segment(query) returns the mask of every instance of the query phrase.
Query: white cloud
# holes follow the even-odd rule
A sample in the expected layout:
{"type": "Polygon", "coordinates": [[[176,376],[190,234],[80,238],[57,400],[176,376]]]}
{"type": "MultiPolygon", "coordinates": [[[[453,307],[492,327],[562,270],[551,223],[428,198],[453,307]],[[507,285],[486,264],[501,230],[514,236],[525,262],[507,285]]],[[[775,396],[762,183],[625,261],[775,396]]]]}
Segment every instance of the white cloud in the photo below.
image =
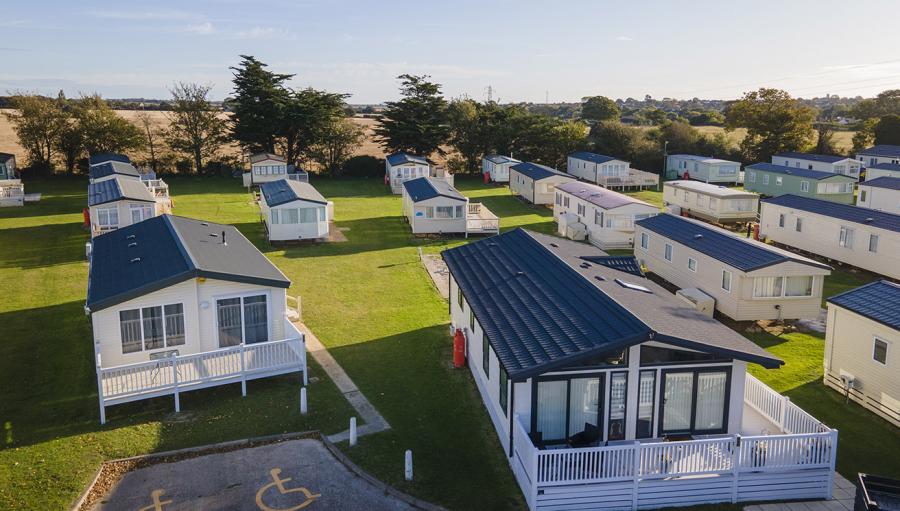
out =
{"type": "Polygon", "coordinates": [[[615,38],[616,41],[625,41],[625,42],[629,41],[633,41],[633,38],[627,36],[621,35],[620,35],[615,38]]]}
{"type": "Polygon", "coordinates": [[[296,39],[296,35],[286,29],[267,27],[254,26],[253,28],[236,32],[235,36],[240,39],[267,39],[290,40],[296,39]]]}
{"type": "Polygon", "coordinates": [[[153,20],[183,20],[195,17],[186,11],[170,9],[159,9],[161,10],[139,11],[96,10],[89,12],[93,17],[108,19],[142,21],[153,20]]]}
{"type": "Polygon", "coordinates": [[[192,24],[185,27],[182,31],[185,32],[201,35],[207,35],[212,34],[216,32],[215,28],[211,22],[207,21],[202,23],[196,24],[192,24]]]}

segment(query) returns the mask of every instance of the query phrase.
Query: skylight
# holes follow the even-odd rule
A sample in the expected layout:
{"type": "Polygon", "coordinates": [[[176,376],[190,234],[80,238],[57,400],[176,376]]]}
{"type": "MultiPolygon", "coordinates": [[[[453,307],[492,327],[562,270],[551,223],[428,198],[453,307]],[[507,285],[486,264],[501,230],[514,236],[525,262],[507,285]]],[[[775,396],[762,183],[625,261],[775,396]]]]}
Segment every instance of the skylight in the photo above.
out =
{"type": "Polygon", "coordinates": [[[615,279],[616,283],[625,288],[646,293],[652,294],[652,291],[648,288],[640,285],[627,282],[620,279],[615,279]]]}

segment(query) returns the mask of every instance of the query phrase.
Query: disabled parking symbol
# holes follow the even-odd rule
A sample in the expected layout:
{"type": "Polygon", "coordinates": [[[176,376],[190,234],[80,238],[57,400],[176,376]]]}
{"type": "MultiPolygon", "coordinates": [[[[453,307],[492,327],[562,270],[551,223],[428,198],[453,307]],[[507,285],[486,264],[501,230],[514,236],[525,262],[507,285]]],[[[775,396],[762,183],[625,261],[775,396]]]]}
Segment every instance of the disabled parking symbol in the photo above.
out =
{"type": "Polygon", "coordinates": [[[313,503],[322,494],[314,494],[304,487],[290,488],[285,488],[285,484],[293,479],[289,477],[281,478],[281,468],[274,468],[270,470],[272,482],[262,486],[256,493],[256,503],[260,510],[265,511],[296,511],[304,508],[313,503]],[[274,488],[277,489],[280,495],[299,493],[303,495],[303,501],[291,507],[282,508],[278,507],[271,507],[264,502],[265,493],[274,488]]]}

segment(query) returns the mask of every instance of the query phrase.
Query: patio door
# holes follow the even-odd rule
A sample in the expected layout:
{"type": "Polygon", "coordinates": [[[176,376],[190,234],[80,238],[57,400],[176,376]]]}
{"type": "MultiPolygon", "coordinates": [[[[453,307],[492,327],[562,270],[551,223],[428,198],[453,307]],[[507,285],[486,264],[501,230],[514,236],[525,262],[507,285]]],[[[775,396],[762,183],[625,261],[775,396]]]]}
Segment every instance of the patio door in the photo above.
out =
{"type": "Polygon", "coordinates": [[[681,433],[690,431],[692,422],[694,372],[669,372],[664,374],[663,380],[662,433],[681,433]]]}
{"type": "Polygon", "coordinates": [[[238,345],[242,342],[249,344],[268,341],[268,326],[267,299],[266,295],[249,296],[225,298],[216,300],[216,310],[219,346],[224,348],[238,345]]]}
{"type": "Polygon", "coordinates": [[[660,408],[660,434],[705,434],[722,433],[727,431],[728,400],[730,391],[729,370],[725,368],[710,368],[699,370],[674,370],[662,372],[662,392],[660,408]]]}
{"type": "Polygon", "coordinates": [[[537,381],[536,386],[532,429],[540,438],[540,443],[548,445],[572,443],[581,444],[592,444],[602,439],[601,420],[601,401],[603,394],[603,375],[594,376],[565,379],[537,381]]]}

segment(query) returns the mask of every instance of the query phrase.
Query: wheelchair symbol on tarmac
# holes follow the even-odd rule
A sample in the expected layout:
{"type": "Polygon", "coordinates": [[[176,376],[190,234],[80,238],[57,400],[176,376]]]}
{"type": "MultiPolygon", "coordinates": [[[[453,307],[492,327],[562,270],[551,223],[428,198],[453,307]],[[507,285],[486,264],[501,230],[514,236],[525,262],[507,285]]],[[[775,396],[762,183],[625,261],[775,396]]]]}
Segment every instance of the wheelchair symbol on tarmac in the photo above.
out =
{"type": "Polygon", "coordinates": [[[265,511],[296,511],[304,508],[314,502],[317,498],[321,497],[321,494],[313,494],[306,487],[301,487],[290,489],[285,488],[284,483],[291,481],[290,477],[280,478],[281,468],[274,468],[269,471],[273,481],[263,486],[256,492],[256,503],[260,510],[265,511]],[[302,493],[306,499],[303,502],[292,507],[284,508],[274,508],[269,506],[263,502],[263,497],[267,490],[276,487],[278,491],[281,495],[292,493],[302,493]]]}

